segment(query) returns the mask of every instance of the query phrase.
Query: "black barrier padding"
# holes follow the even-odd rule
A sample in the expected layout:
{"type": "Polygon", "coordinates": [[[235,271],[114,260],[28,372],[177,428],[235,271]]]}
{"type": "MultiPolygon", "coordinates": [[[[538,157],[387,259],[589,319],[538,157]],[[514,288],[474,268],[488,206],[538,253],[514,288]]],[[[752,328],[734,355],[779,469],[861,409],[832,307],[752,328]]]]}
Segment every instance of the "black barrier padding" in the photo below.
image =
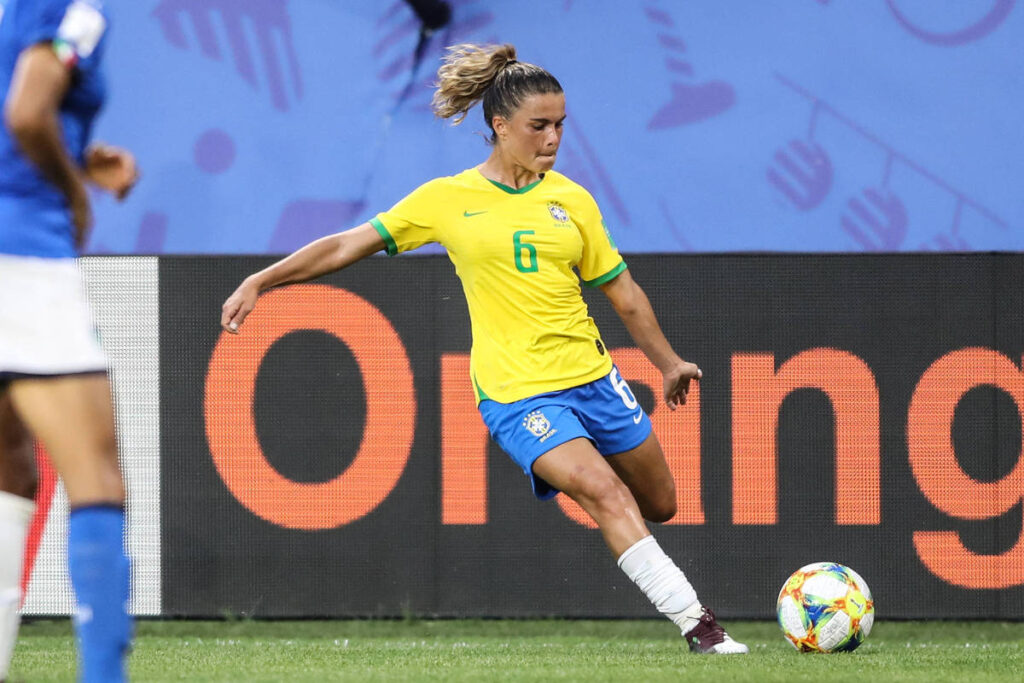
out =
{"type": "MultiPolygon", "coordinates": [[[[939,510],[915,480],[908,453],[908,408],[922,376],[939,358],[973,346],[1002,353],[1021,368],[1024,255],[895,255],[811,255],[633,256],[627,259],[633,277],[643,286],[674,349],[701,366],[701,491],[703,525],[651,525],[661,545],[685,571],[702,599],[724,618],[773,616],[777,592],[788,574],[809,561],[832,560],[853,566],[873,588],[879,618],[1024,618],[1024,580],[1011,577],[1002,589],[955,586],[924,567],[912,539],[916,531],[955,531],[973,553],[998,556],[1015,547],[1022,532],[1020,503],[991,518],[956,519],[939,510]],[[732,432],[732,363],[737,354],[772,353],[775,369],[804,351],[825,348],[842,350],[866,363],[877,387],[880,411],[880,524],[837,525],[834,406],[823,392],[813,388],[794,391],[781,402],[778,424],[778,516],[776,524],[734,524],[732,432]]],[[[415,437],[406,467],[394,490],[368,515],[337,528],[312,531],[284,528],[260,518],[237,501],[213,467],[203,411],[205,378],[219,332],[220,305],[245,275],[272,262],[264,258],[170,258],[160,259],[163,608],[166,615],[215,616],[227,613],[266,617],[393,616],[397,615],[626,617],[651,616],[654,609],[617,568],[598,532],[572,522],[554,502],[536,502],[522,473],[492,442],[488,451],[488,522],[481,525],[444,525],[441,520],[441,355],[469,352],[470,334],[465,302],[450,262],[442,257],[371,259],[320,281],[360,295],[383,313],[398,333],[409,357],[415,386],[415,437]]],[[[367,394],[352,354],[323,332],[295,332],[271,348],[260,370],[254,407],[259,440],[274,468],[296,481],[325,481],[345,470],[363,436],[367,394]]],[[[982,385],[961,397],[951,427],[958,463],[979,482],[1004,479],[1020,468],[1020,409],[1006,392],[982,385]]],[[[600,291],[586,291],[586,297],[609,349],[634,346],[600,291]]],[[[982,370],[965,366],[965,378],[982,370]]]]}

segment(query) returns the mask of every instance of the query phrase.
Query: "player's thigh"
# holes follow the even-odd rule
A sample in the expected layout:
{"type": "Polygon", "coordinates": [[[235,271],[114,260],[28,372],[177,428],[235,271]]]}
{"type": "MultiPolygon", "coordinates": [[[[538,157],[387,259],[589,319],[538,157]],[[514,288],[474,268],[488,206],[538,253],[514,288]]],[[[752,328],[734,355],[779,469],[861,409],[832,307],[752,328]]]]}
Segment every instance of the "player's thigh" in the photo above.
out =
{"type": "Polygon", "coordinates": [[[533,472],[554,487],[578,501],[599,498],[606,495],[623,484],[606,460],[587,438],[575,438],[555,447],[541,455],[533,464],[533,472]]]}
{"type": "Polygon", "coordinates": [[[34,442],[32,436],[14,409],[9,393],[4,385],[0,385],[0,491],[10,493],[26,498],[34,498],[37,482],[34,455],[34,442]]]}
{"type": "Polygon", "coordinates": [[[123,498],[123,487],[118,466],[113,407],[108,379],[104,373],[18,379],[11,383],[9,390],[15,409],[23,421],[46,449],[55,467],[62,476],[72,505],[93,502],[120,502],[123,498]]]}
{"type": "Polygon", "coordinates": [[[663,451],[654,433],[652,431],[640,445],[627,451],[606,457],[609,465],[630,490],[646,515],[649,510],[661,517],[675,515],[675,489],[674,480],[663,451]]]}

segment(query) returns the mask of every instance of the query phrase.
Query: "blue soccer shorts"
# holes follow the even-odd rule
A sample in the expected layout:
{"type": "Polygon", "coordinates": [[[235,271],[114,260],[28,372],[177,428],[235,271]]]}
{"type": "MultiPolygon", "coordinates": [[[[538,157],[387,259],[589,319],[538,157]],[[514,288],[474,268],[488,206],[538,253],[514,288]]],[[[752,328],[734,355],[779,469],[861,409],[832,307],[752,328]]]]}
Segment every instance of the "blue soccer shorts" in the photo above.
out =
{"type": "Polygon", "coordinates": [[[493,438],[513,459],[530,479],[535,495],[542,500],[553,498],[559,491],[532,472],[533,463],[546,452],[575,438],[588,438],[602,455],[609,456],[627,451],[642,444],[652,431],[651,421],[614,365],[609,374],[587,384],[559,391],[540,394],[510,403],[501,403],[488,399],[479,402],[479,410],[493,438]]]}

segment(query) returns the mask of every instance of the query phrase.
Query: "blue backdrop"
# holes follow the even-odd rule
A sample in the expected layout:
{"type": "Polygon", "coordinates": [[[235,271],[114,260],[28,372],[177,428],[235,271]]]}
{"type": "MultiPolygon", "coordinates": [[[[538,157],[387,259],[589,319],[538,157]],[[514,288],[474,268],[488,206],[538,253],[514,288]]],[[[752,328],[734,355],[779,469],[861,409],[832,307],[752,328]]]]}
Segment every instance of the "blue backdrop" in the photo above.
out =
{"type": "Polygon", "coordinates": [[[107,61],[112,95],[96,136],[134,150],[143,169],[143,181],[124,205],[98,196],[90,253],[273,253],[289,251],[312,239],[364,221],[426,180],[477,164],[488,155],[479,108],[458,128],[434,119],[427,108],[442,47],[457,42],[512,42],[523,60],[538,63],[557,75],[566,90],[569,117],[557,168],[592,190],[621,249],[626,252],[1018,250],[1024,247],[1024,64],[1019,43],[1024,31],[1024,3],[1013,0],[637,0],[454,0],[454,20],[432,38],[419,64],[414,58],[420,24],[402,0],[108,0],[116,17],[107,61]]]}

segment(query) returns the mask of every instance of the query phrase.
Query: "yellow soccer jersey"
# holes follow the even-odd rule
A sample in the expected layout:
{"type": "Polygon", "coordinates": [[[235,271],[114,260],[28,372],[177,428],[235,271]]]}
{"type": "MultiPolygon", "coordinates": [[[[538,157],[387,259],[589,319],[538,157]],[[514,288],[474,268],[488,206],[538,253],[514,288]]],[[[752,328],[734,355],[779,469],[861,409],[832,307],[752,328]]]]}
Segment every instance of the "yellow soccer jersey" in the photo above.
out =
{"type": "Polygon", "coordinates": [[[456,175],[431,180],[370,221],[383,238],[391,255],[436,241],[445,247],[462,283],[470,315],[473,339],[470,365],[478,400],[489,398],[504,404],[542,393],[578,386],[606,375],[613,365],[581,295],[580,280],[591,287],[606,283],[627,268],[606,229],[595,200],[585,189],[557,172],[547,172],[541,180],[518,190],[490,181],[474,168],[456,175]]]}

